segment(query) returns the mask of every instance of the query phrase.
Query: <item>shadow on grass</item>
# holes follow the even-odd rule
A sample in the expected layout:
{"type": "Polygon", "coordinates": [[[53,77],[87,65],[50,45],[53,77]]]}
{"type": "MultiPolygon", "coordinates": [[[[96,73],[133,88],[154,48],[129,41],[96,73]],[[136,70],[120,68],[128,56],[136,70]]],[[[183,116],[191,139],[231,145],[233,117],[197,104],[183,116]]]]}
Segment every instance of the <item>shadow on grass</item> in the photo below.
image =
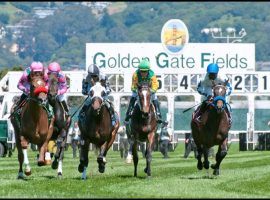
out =
{"type": "Polygon", "coordinates": [[[54,175],[45,175],[42,177],[49,179],[59,179],[61,178],[57,177],[57,175],[53,176],[54,175]]]}
{"type": "Polygon", "coordinates": [[[202,176],[181,176],[182,179],[196,180],[199,179],[217,179],[217,176],[211,175],[206,175],[202,176]]]}
{"type": "Polygon", "coordinates": [[[117,177],[125,179],[131,179],[131,178],[144,180],[145,179],[152,179],[146,176],[139,176],[135,177],[132,175],[120,175],[118,176],[117,177]]]}

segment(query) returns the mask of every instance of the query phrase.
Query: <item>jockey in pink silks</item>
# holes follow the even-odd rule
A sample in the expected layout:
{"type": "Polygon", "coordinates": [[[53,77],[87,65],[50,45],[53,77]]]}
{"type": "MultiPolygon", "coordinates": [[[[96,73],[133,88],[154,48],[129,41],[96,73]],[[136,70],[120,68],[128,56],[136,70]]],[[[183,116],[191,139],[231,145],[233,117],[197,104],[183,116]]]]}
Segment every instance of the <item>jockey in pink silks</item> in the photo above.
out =
{"type": "Polygon", "coordinates": [[[69,116],[69,110],[66,101],[66,94],[65,94],[68,88],[65,74],[61,71],[61,69],[60,65],[56,62],[53,62],[49,64],[47,73],[48,77],[50,74],[55,74],[58,79],[58,93],[57,98],[59,101],[63,106],[67,116],[68,114],[69,116]]]}
{"type": "Polygon", "coordinates": [[[30,66],[25,69],[17,85],[17,88],[22,91],[23,91],[23,94],[21,96],[19,101],[16,106],[15,110],[16,110],[21,107],[22,102],[29,96],[30,92],[30,82],[29,82],[31,77],[42,76],[46,84],[45,88],[48,90],[48,78],[47,74],[44,69],[43,64],[40,62],[32,62],[30,66]]]}

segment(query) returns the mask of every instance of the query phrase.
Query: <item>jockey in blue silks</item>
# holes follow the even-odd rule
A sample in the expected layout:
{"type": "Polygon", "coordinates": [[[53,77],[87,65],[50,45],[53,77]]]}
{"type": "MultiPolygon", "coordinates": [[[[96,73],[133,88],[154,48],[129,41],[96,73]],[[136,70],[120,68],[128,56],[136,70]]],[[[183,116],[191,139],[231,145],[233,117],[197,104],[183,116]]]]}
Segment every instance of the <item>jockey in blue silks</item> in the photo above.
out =
{"type": "MultiPolygon", "coordinates": [[[[116,116],[117,116],[114,110],[113,106],[108,97],[109,93],[110,95],[111,90],[108,79],[107,78],[103,73],[100,73],[100,71],[98,67],[94,64],[88,67],[88,73],[86,78],[84,80],[83,78],[82,87],[82,94],[87,95],[89,95],[92,87],[95,83],[95,82],[100,81],[102,86],[105,88],[105,93],[103,97],[103,98],[105,101],[105,105],[107,106],[111,116],[112,123],[113,127],[116,123],[116,116]]],[[[88,107],[90,106],[91,102],[91,98],[88,98],[82,108],[79,114],[79,119],[84,119],[85,117],[85,113],[88,107]]]]}
{"type": "MultiPolygon", "coordinates": [[[[193,119],[197,122],[201,122],[201,118],[202,114],[206,111],[208,103],[209,102],[207,101],[212,99],[212,80],[213,80],[217,83],[225,84],[223,83],[225,83],[227,79],[225,76],[221,76],[218,74],[219,70],[219,68],[217,64],[216,63],[212,63],[208,65],[207,69],[207,73],[204,78],[200,81],[197,87],[197,89],[198,93],[202,95],[202,102],[201,106],[198,107],[194,113],[193,119]]],[[[227,107],[230,105],[227,102],[228,97],[231,93],[232,89],[231,85],[228,81],[227,83],[226,98],[222,99],[225,103],[225,110],[228,116],[230,124],[230,126],[232,122],[231,113],[231,109],[227,107]]],[[[214,99],[215,102],[219,99],[214,99]]],[[[222,97],[218,97],[216,98],[220,98],[222,97]]]]}

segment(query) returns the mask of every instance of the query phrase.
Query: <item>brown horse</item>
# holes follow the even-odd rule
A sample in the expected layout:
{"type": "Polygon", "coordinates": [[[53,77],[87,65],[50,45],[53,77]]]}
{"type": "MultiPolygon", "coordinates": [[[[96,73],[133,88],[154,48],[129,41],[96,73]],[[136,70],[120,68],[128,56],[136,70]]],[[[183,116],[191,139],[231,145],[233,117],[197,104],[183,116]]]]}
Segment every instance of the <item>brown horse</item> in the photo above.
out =
{"type": "Polygon", "coordinates": [[[204,166],[205,169],[209,169],[208,153],[209,149],[215,145],[219,145],[218,151],[216,154],[216,163],[211,165],[211,168],[214,169],[213,175],[220,175],[220,171],[219,168],[222,161],[225,157],[227,153],[227,147],[228,133],[230,128],[229,119],[227,114],[225,110],[226,104],[226,99],[225,101],[226,93],[226,89],[227,81],[223,84],[216,85],[213,80],[213,84],[212,88],[213,92],[213,101],[209,102],[207,110],[202,116],[201,124],[197,124],[192,118],[191,127],[192,135],[198,151],[197,160],[198,160],[197,164],[197,168],[201,171],[204,166]],[[202,153],[204,156],[204,162],[201,161],[202,153]]]}
{"type": "Polygon", "coordinates": [[[54,142],[56,142],[57,149],[54,155],[54,160],[52,164],[52,168],[55,169],[59,168],[58,169],[58,176],[62,176],[62,164],[64,155],[64,151],[67,139],[67,135],[69,127],[70,127],[71,121],[70,117],[69,117],[65,115],[65,111],[62,105],[57,98],[58,90],[58,79],[55,74],[53,74],[53,73],[49,75],[49,83],[48,100],[50,104],[53,108],[54,115],[55,117],[54,126],[54,130],[52,136],[50,140],[54,142]]]}
{"type": "Polygon", "coordinates": [[[81,144],[80,159],[80,163],[78,167],[78,171],[82,173],[82,179],[86,179],[86,169],[88,165],[88,158],[89,146],[92,142],[99,150],[99,154],[97,160],[99,167],[99,172],[104,174],[105,169],[106,159],[105,159],[107,152],[113,143],[115,139],[119,126],[119,120],[114,126],[112,125],[109,111],[105,104],[105,100],[103,98],[105,94],[105,88],[99,83],[101,82],[96,82],[94,86],[90,89],[90,96],[87,97],[91,99],[91,103],[86,112],[85,119],[80,118],[78,123],[81,133],[81,144]]]}
{"type": "Polygon", "coordinates": [[[16,115],[12,115],[11,122],[15,130],[16,144],[18,151],[19,169],[18,178],[24,178],[22,168],[23,162],[26,166],[25,173],[27,176],[31,175],[31,169],[29,163],[27,152],[27,149],[29,142],[38,146],[39,152],[38,162],[38,166],[42,166],[46,164],[47,156],[45,158],[45,153],[47,152],[47,148],[48,142],[52,135],[53,129],[54,117],[49,122],[48,115],[45,105],[47,104],[47,90],[45,87],[45,83],[42,77],[30,78],[31,87],[30,85],[30,96],[26,100],[26,102],[21,111],[21,117],[17,119],[16,115]]]}
{"type": "Polygon", "coordinates": [[[150,85],[146,82],[141,83],[143,84],[138,85],[138,102],[135,106],[133,112],[131,116],[130,131],[130,143],[132,151],[133,160],[134,166],[134,176],[137,177],[138,154],[137,150],[138,142],[147,142],[147,145],[145,153],[146,161],[146,167],[144,171],[150,178],[151,174],[151,166],[150,168],[152,157],[152,153],[154,142],[154,138],[157,127],[156,117],[155,115],[154,106],[151,102],[151,98],[150,85]]]}

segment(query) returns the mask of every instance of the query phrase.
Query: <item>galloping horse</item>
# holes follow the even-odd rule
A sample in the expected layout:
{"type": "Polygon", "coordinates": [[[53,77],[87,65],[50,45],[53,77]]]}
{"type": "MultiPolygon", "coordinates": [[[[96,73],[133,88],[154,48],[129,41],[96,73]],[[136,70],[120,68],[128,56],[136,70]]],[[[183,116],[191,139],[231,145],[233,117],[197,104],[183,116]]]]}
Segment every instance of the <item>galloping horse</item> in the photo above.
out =
{"type": "MultiPolygon", "coordinates": [[[[46,160],[45,153],[47,152],[47,148],[48,142],[51,137],[53,131],[54,117],[49,122],[48,115],[45,105],[47,104],[47,90],[45,87],[45,83],[42,77],[30,78],[31,87],[30,85],[30,96],[26,100],[26,102],[21,111],[21,117],[16,116],[16,114],[11,116],[11,122],[15,130],[16,144],[18,150],[19,170],[18,177],[19,179],[24,178],[22,168],[23,162],[26,166],[25,173],[27,176],[31,175],[31,169],[29,163],[27,152],[28,143],[37,144],[39,151],[38,166],[42,166],[46,164],[46,160]]],[[[13,107],[10,113],[13,113],[13,107]]]]}
{"type": "Polygon", "coordinates": [[[109,111],[105,104],[103,97],[105,93],[105,89],[100,82],[96,82],[94,86],[90,89],[90,96],[87,97],[91,99],[91,104],[86,112],[85,119],[80,119],[78,123],[81,133],[81,146],[80,159],[80,163],[78,167],[78,171],[82,173],[82,179],[86,179],[86,169],[88,165],[88,161],[89,144],[93,142],[99,150],[99,154],[97,160],[99,167],[99,172],[104,174],[105,169],[106,159],[105,159],[107,152],[113,143],[115,139],[119,126],[119,121],[116,122],[115,126],[112,126],[110,115],[109,111]]]}
{"type": "Polygon", "coordinates": [[[62,164],[64,153],[65,145],[66,145],[68,129],[69,129],[71,123],[71,119],[65,115],[65,111],[63,107],[57,98],[56,99],[58,92],[58,80],[55,74],[50,74],[49,77],[49,87],[48,98],[49,102],[53,107],[54,117],[55,115],[54,130],[52,136],[50,140],[54,142],[55,140],[57,145],[57,149],[54,155],[54,160],[52,164],[52,168],[54,169],[58,168],[58,176],[62,176],[62,164]]]}
{"type": "Polygon", "coordinates": [[[226,89],[227,80],[224,84],[220,84],[216,85],[216,83],[212,80],[213,87],[212,85],[213,95],[213,102],[209,103],[207,111],[202,115],[202,119],[200,124],[197,124],[192,118],[191,125],[192,135],[198,151],[197,160],[198,160],[197,164],[197,168],[201,171],[204,166],[205,169],[209,169],[208,153],[209,149],[215,145],[219,145],[218,151],[216,154],[216,163],[211,165],[211,168],[214,169],[213,175],[220,175],[220,169],[219,171],[220,164],[225,157],[227,153],[227,147],[228,133],[230,128],[229,119],[227,114],[225,110],[226,104],[225,98],[226,94],[226,89]],[[204,162],[201,161],[202,153],[204,156],[204,162]]]}
{"type": "Polygon", "coordinates": [[[138,154],[137,150],[138,142],[147,142],[146,153],[145,151],[146,163],[146,167],[144,171],[150,178],[151,174],[151,166],[150,168],[152,157],[152,153],[154,142],[154,138],[157,127],[156,117],[155,115],[154,106],[151,102],[151,98],[150,85],[146,82],[142,82],[138,87],[138,98],[139,102],[135,106],[133,112],[131,116],[130,131],[130,143],[132,150],[133,159],[134,167],[134,176],[137,177],[138,154]]]}

